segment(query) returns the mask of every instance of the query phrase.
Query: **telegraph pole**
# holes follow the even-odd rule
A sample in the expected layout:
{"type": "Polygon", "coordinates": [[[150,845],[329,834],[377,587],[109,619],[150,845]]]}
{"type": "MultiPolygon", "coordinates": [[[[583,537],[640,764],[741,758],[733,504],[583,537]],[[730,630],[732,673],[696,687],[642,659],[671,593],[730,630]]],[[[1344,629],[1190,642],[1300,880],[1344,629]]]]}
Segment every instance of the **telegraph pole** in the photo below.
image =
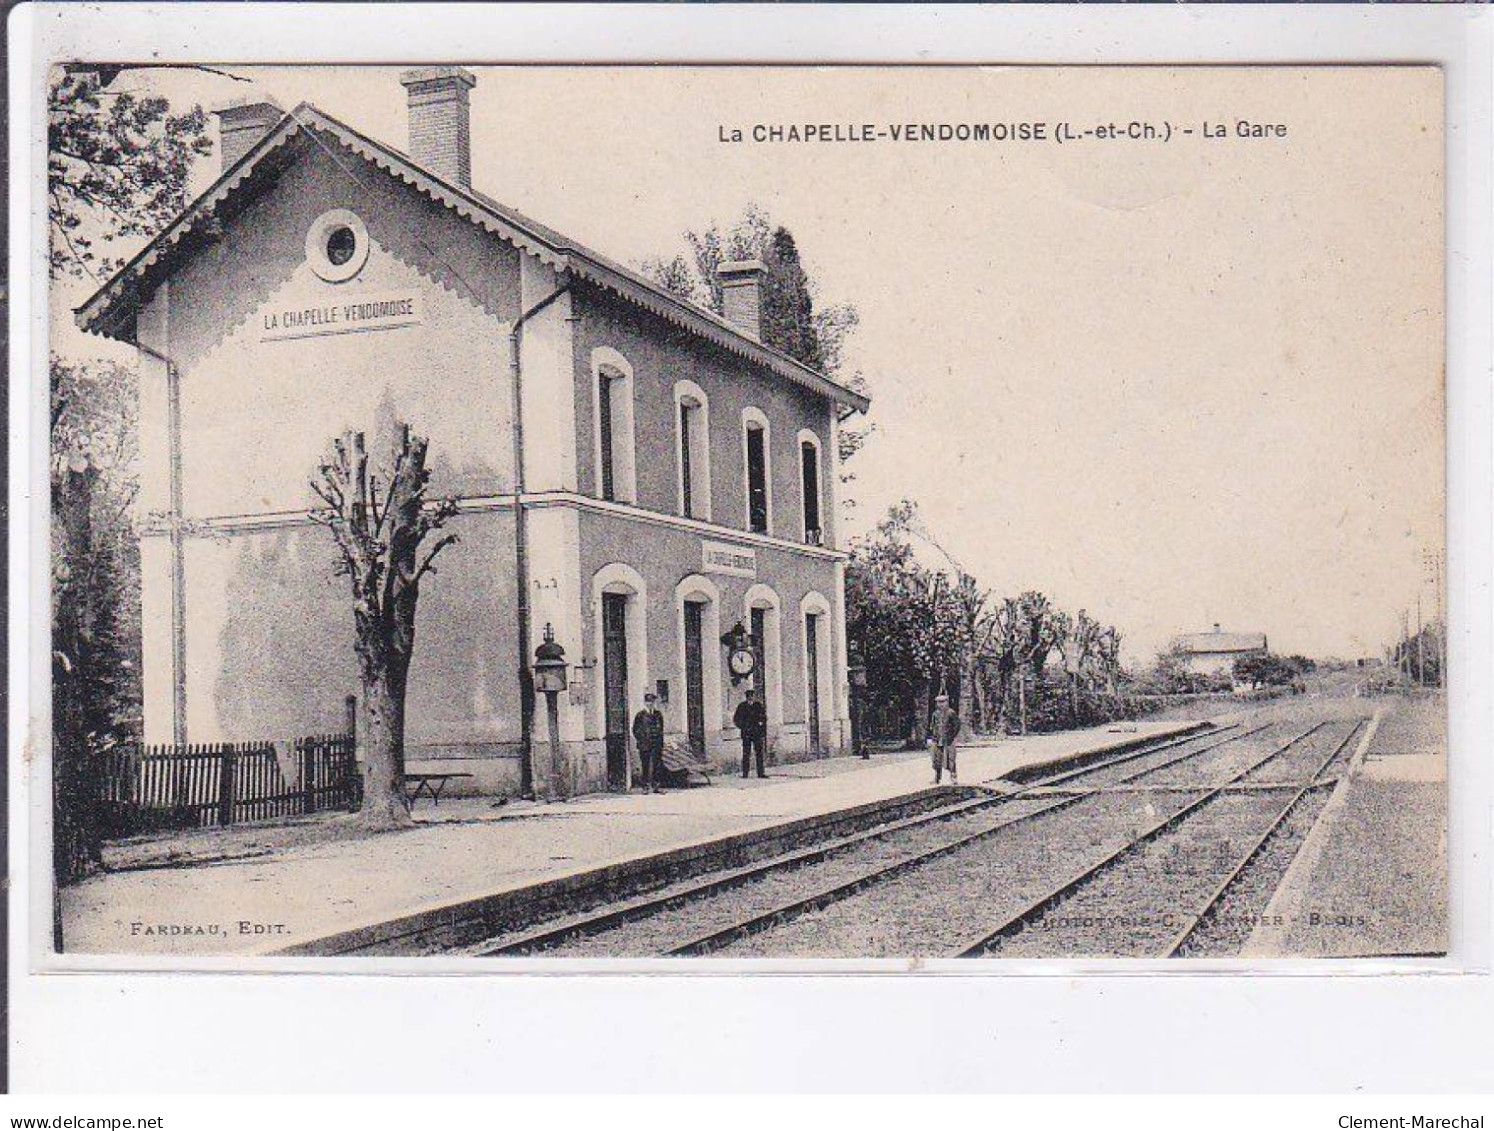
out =
{"type": "Polygon", "coordinates": [[[1443,591],[1443,575],[1442,552],[1435,550],[1424,551],[1423,562],[1428,581],[1432,586],[1435,604],[1436,648],[1435,657],[1438,664],[1438,686],[1446,686],[1446,644],[1447,638],[1443,591]]]}
{"type": "Polygon", "coordinates": [[[1417,666],[1417,682],[1419,686],[1425,686],[1424,663],[1424,626],[1422,616],[1422,606],[1421,593],[1418,592],[1416,602],[1416,619],[1417,625],[1416,644],[1417,666]]]}

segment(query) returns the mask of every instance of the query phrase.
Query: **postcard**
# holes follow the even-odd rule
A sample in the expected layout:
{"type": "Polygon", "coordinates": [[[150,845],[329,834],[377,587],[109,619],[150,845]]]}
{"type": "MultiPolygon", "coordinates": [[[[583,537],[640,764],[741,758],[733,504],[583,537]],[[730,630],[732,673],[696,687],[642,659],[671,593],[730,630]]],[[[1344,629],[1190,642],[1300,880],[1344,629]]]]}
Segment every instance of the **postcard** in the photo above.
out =
{"type": "Polygon", "coordinates": [[[53,891],[52,952],[71,960],[431,958],[489,971],[528,960],[882,960],[1178,960],[1424,958],[1448,953],[1443,74],[1437,67],[245,66],[205,60],[195,66],[65,63],[49,73],[51,713],[34,796],[50,801],[51,860],[32,860],[33,882],[53,891]]]}

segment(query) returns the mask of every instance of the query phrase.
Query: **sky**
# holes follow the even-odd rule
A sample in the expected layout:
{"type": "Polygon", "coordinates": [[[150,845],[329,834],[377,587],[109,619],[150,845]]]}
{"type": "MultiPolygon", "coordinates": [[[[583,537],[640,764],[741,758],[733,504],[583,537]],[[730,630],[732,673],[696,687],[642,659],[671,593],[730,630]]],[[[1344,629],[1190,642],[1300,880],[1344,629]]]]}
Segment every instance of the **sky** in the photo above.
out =
{"type": "MultiPolygon", "coordinates": [[[[1436,601],[1424,578],[1423,553],[1443,546],[1442,106],[1440,77],[1428,68],[505,68],[473,68],[473,181],[480,189],[624,263],[683,250],[682,231],[731,221],[753,202],[792,231],[823,301],[852,303],[861,315],[845,363],[871,382],[873,435],[851,466],[849,531],[864,531],[902,497],[914,499],[940,546],[999,595],[1035,588],[1120,627],[1129,659],[1146,660],[1180,631],[1264,631],[1276,651],[1321,656],[1377,655],[1419,596],[1429,617],[1436,601]],[[924,123],[1044,123],[1042,141],[753,143],[754,125],[876,126],[924,123]],[[1054,139],[1055,132],[1134,122],[1170,127],[1172,140],[1054,139]],[[1286,136],[1239,137],[1239,122],[1286,127],[1286,136]]],[[[405,95],[396,68],[232,68],[249,83],[197,72],[135,72],[120,81],[164,92],[178,107],[269,95],[287,109],[304,100],[395,147],[406,148],[405,95]]],[[[53,340],[67,354],[104,354],[108,347],[62,326],[53,340]]],[[[202,161],[193,188],[211,183],[217,160],[202,161]]],[[[57,304],[81,302],[87,289],[61,289],[57,304]]]]}

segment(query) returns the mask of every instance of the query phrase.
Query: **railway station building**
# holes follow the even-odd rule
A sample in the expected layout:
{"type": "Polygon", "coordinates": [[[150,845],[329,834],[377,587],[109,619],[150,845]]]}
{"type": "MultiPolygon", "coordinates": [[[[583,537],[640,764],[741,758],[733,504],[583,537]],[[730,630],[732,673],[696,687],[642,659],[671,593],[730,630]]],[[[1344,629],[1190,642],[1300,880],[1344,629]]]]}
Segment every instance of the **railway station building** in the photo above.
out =
{"type": "Polygon", "coordinates": [[[458,500],[446,531],[459,535],[422,585],[407,705],[407,761],[412,770],[470,772],[473,791],[499,794],[516,788],[524,732],[521,683],[547,627],[567,654],[570,686],[560,699],[561,764],[549,769],[543,720],[535,730],[537,773],[565,773],[576,791],[629,785],[628,723],[648,691],[660,695],[669,736],[724,764],[738,758],[731,712],[749,686],[764,693],[773,755],[782,762],[843,751],[850,742],[842,551],[836,547],[837,419],[866,399],[760,341],[760,263],[724,266],[725,318],[702,309],[472,188],[467,70],[444,66],[407,72],[409,154],[363,135],[307,103],[287,113],[262,102],[220,108],[223,171],[215,183],[76,313],[81,327],[137,347],[140,370],[142,616],[146,742],[270,740],[343,730],[346,695],[358,693],[350,595],[329,533],[313,521],[311,482],[334,437],[363,430],[376,454],[398,420],[431,439],[432,494],[458,500]],[[750,676],[734,676],[726,642],[739,624],[755,660],[750,676]]]}

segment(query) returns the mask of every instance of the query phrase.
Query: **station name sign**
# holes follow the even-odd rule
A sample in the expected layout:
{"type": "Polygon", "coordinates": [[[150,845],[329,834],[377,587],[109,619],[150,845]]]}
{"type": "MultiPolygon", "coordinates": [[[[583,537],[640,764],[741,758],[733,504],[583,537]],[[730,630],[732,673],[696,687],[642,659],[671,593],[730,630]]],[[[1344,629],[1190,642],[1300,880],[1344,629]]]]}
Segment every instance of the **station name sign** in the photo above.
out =
{"type": "Polygon", "coordinates": [[[757,574],[756,567],[755,551],[749,548],[729,544],[710,542],[702,542],[702,567],[704,572],[741,577],[755,578],[757,574]]]}
{"type": "Polygon", "coordinates": [[[262,341],[290,340],[322,336],[374,331],[418,324],[423,320],[422,300],[418,290],[388,293],[354,294],[334,301],[323,299],[303,304],[285,302],[263,308],[261,315],[260,337],[262,341]]]}

